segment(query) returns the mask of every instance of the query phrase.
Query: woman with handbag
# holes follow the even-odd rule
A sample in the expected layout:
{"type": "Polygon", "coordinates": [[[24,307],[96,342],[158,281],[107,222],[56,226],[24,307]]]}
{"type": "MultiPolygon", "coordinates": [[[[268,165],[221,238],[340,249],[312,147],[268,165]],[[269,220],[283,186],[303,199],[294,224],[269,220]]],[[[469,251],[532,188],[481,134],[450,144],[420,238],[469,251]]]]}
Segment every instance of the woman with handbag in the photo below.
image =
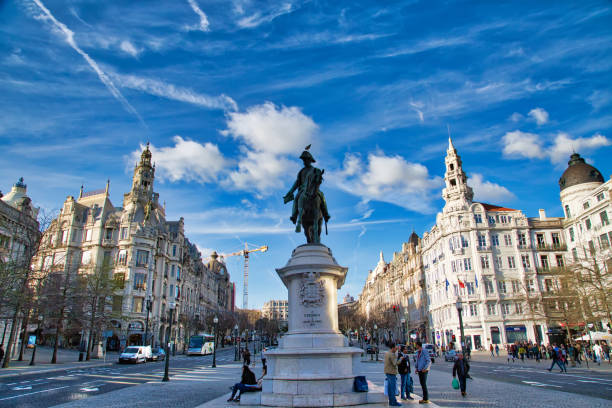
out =
{"type": "Polygon", "coordinates": [[[411,394],[413,390],[412,381],[410,374],[410,369],[411,369],[409,357],[406,346],[403,346],[401,350],[399,355],[400,359],[398,363],[398,371],[400,375],[401,400],[412,400],[411,394]]]}
{"type": "Polygon", "coordinates": [[[459,385],[461,390],[461,394],[464,398],[466,395],[466,380],[469,375],[469,363],[463,358],[463,354],[461,351],[457,353],[457,359],[454,364],[452,373],[453,377],[453,388],[459,388],[455,386],[456,376],[458,379],[459,385]]]}

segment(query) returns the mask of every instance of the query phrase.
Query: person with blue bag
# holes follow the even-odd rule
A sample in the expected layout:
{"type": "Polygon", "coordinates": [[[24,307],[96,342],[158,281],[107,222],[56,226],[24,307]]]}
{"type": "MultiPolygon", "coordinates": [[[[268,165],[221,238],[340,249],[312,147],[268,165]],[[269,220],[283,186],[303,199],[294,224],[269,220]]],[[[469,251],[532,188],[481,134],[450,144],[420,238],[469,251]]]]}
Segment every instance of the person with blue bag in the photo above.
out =
{"type": "Polygon", "coordinates": [[[452,373],[453,377],[453,388],[457,389],[460,388],[461,390],[461,394],[464,398],[466,395],[466,380],[469,376],[469,363],[463,358],[463,354],[461,351],[457,353],[457,359],[454,364],[452,373]],[[457,377],[458,379],[458,385],[457,382],[457,377]]]}
{"type": "Polygon", "coordinates": [[[413,390],[413,386],[412,379],[410,375],[411,368],[410,363],[409,357],[406,346],[403,346],[401,350],[399,355],[400,359],[398,363],[398,371],[400,375],[400,380],[401,400],[412,400],[411,394],[413,390]]]}

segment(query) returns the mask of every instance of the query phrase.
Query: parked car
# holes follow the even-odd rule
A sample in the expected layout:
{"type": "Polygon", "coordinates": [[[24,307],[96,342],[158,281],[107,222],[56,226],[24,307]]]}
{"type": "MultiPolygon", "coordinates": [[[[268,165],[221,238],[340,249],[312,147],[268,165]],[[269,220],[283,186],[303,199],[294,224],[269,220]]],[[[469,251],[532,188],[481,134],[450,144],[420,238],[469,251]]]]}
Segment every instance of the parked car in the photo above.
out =
{"type": "Polygon", "coordinates": [[[165,360],[165,356],[166,356],[164,349],[160,347],[157,347],[152,349],[150,360],[153,361],[161,361],[165,360]]]}
{"type": "Polygon", "coordinates": [[[428,351],[431,359],[432,364],[433,363],[435,362],[435,358],[437,355],[433,344],[424,343],[423,346],[422,344],[423,349],[428,351]]]}
{"type": "Polygon", "coordinates": [[[445,357],[445,361],[449,361],[454,362],[457,358],[457,353],[455,350],[451,349],[451,350],[446,351],[444,357],[445,357]]]}
{"type": "Polygon", "coordinates": [[[120,354],[119,359],[119,363],[125,363],[130,362],[137,363],[141,362],[144,363],[151,358],[151,346],[129,346],[120,354]]]}
{"type": "Polygon", "coordinates": [[[369,354],[377,354],[379,351],[377,346],[372,344],[368,344],[366,347],[366,353],[369,354]]]}

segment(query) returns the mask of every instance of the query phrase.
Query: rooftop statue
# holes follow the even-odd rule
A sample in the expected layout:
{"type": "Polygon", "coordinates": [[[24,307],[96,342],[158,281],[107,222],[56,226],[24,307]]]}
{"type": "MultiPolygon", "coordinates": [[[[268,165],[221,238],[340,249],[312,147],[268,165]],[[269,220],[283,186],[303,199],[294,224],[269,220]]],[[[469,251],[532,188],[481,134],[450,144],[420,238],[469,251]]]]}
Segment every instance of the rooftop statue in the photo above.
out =
{"type": "Polygon", "coordinates": [[[296,226],[295,231],[300,233],[302,226],[308,243],[320,243],[321,228],[323,219],[325,220],[326,233],[327,235],[327,223],[330,217],[325,200],[324,194],[319,189],[322,182],[324,170],[313,167],[312,163],[317,162],[309,151],[310,145],[308,145],[299,158],[303,160],[304,166],[299,172],[295,182],[287,194],[283,197],[285,204],[294,200],[292,214],[290,219],[296,226]],[[297,189],[297,195],[293,195],[297,189]]]}

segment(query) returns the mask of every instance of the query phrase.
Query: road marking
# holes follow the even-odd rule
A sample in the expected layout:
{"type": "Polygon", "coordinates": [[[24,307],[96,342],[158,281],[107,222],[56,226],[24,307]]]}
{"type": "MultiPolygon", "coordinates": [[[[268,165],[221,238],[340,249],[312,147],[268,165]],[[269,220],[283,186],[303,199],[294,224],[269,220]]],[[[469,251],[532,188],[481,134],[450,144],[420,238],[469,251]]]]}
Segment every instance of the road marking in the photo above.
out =
{"type": "Polygon", "coordinates": [[[18,387],[13,387],[12,389],[13,391],[28,390],[32,389],[32,386],[16,386],[18,387]]]}
{"type": "Polygon", "coordinates": [[[577,381],[585,383],[599,383],[599,381],[587,380],[577,380],[577,381]]]}
{"type": "Polygon", "coordinates": [[[99,388],[95,387],[83,387],[85,388],[80,388],[80,391],[87,392],[94,392],[99,391],[99,388]]]}
{"type": "Polygon", "coordinates": [[[45,390],[37,391],[20,395],[2,398],[0,398],[0,401],[13,399],[31,395],[44,392],[52,391],[65,388],[67,388],[70,386],[61,386],[63,387],[59,387],[45,390]]]}
{"type": "Polygon", "coordinates": [[[531,386],[541,387],[545,387],[547,386],[552,387],[561,388],[563,387],[555,385],[549,384],[548,384],[532,381],[521,381],[531,386]]]}

